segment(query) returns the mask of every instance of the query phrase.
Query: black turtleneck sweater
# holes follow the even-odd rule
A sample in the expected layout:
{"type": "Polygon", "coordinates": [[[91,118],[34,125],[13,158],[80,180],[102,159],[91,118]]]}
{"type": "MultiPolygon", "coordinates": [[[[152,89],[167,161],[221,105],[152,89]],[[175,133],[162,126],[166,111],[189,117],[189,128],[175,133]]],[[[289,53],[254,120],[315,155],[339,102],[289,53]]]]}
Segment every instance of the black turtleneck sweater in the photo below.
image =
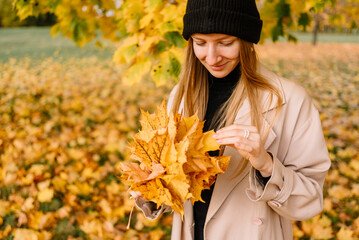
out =
{"type": "MultiPolygon", "coordinates": [[[[207,108],[205,118],[205,122],[203,132],[211,130],[210,126],[216,112],[220,107],[223,104],[228,100],[240,77],[240,70],[239,65],[229,74],[223,78],[217,78],[208,73],[209,94],[208,99],[207,108]]],[[[194,220],[195,224],[194,229],[195,240],[200,240],[204,239],[203,230],[206,217],[209,205],[214,187],[214,183],[209,190],[203,190],[201,196],[205,203],[198,201],[194,203],[193,212],[194,210],[194,220]]],[[[219,150],[214,152],[210,152],[210,156],[218,156],[219,150]]]]}
{"type": "MultiPolygon", "coordinates": [[[[227,101],[231,95],[234,88],[239,80],[241,74],[239,64],[230,74],[223,78],[217,78],[208,73],[209,92],[207,108],[205,118],[206,121],[204,125],[203,131],[208,131],[214,128],[210,128],[211,123],[214,119],[214,115],[221,105],[227,101]]],[[[199,201],[195,202],[193,207],[194,217],[194,240],[203,240],[204,238],[203,232],[204,228],[204,225],[211,198],[215,184],[213,184],[209,190],[202,190],[201,196],[205,203],[199,201]]],[[[259,171],[256,171],[256,175],[264,187],[268,181],[269,181],[270,177],[262,177],[259,171]]],[[[219,151],[208,152],[212,156],[218,156],[219,151]]],[[[215,125],[214,130],[217,130],[215,125]]]]}

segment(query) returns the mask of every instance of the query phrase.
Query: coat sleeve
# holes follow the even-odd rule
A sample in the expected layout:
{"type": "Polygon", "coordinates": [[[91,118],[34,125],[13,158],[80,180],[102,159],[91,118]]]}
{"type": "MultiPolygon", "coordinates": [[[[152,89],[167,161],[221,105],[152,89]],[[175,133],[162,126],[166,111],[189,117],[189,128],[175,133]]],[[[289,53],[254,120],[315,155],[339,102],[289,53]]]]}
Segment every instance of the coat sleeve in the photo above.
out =
{"type": "Polygon", "coordinates": [[[142,198],[139,198],[135,200],[135,202],[136,206],[142,211],[145,217],[151,220],[155,220],[156,219],[163,214],[163,213],[172,211],[171,207],[167,206],[168,205],[162,204],[157,210],[157,204],[151,201],[148,201],[142,198]]]}
{"type": "Polygon", "coordinates": [[[264,187],[256,176],[255,168],[251,169],[249,177],[249,187],[246,192],[248,197],[253,201],[266,201],[271,208],[280,215],[291,220],[307,220],[320,213],[323,208],[323,186],[326,174],[330,166],[330,159],[328,153],[326,144],[324,139],[319,116],[317,109],[312,105],[311,101],[307,102],[307,106],[304,112],[299,112],[297,122],[292,134],[287,152],[283,160],[279,160],[273,153],[273,162],[274,164],[271,177],[264,187]]]}

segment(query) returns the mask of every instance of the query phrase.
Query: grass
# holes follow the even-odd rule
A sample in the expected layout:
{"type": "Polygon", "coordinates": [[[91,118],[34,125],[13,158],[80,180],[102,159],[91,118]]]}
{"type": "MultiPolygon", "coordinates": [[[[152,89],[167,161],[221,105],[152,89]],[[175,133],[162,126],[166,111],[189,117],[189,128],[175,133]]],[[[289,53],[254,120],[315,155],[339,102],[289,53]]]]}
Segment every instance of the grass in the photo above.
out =
{"type": "MultiPolygon", "coordinates": [[[[320,33],[318,36],[318,42],[323,43],[359,43],[359,34],[355,34],[335,33],[320,33]]],[[[306,33],[302,32],[297,32],[293,35],[296,36],[299,42],[312,42],[313,36],[313,34],[309,32],[306,33]]]]}
{"type": "Polygon", "coordinates": [[[93,42],[90,43],[81,48],[76,45],[73,41],[60,35],[56,37],[50,36],[50,27],[24,27],[22,28],[0,28],[0,62],[5,62],[12,58],[20,59],[26,57],[33,59],[44,59],[49,57],[53,57],[58,60],[72,58],[84,58],[94,56],[101,58],[111,58],[115,49],[115,45],[105,41],[103,43],[104,47],[102,48],[97,47],[93,42]]]}
{"type": "MultiPolygon", "coordinates": [[[[0,28],[0,62],[6,62],[11,58],[21,59],[27,57],[38,60],[45,59],[52,56],[55,60],[65,60],[71,58],[83,58],[95,56],[101,59],[111,59],[116,48],[114,44],[108,41],[103,41],[104,48],[98,48],[93,42],[84,46],[83,48],[79,48],[73,41],[60,35],[53,38],[50,34],[50,27],[23,27],[21,28],[0,28]]],[[[322,42],[359,43],[359,34],[319,34],[318,39],[318,43],[322,42]]],[[[312,38],[312,33],[294,33],[300,42],[311,42],[312,38]]]]}

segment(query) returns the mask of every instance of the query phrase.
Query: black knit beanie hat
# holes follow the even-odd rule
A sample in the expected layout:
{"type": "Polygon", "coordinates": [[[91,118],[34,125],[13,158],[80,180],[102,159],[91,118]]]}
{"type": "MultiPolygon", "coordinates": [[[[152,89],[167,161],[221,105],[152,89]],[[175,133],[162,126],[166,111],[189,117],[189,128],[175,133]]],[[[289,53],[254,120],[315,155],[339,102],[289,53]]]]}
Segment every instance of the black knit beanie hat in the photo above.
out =
{"type": "Polygon", "coordinates": [[[262,27],[262,21],[256,6],[255,0],[188,0],[185,14],[183,19],[184,27],[182,35],[187,41],[192,34],[197,33],[207,34],[214,33],[220,33],[235,36],[243,40],[254,43],[258,43],[262,27]]]}

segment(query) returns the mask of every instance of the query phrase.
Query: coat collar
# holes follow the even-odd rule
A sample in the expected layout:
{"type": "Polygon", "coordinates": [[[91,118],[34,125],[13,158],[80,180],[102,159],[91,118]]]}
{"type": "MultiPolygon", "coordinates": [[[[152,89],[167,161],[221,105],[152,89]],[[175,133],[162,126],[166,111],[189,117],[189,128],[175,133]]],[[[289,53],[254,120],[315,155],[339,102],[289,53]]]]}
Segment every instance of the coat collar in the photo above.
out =
{"type": "MultiPolygon", "coordinates": [[[[249,174],[251,166],[247,160],[243,161],[236,150],[232,148],[226,148],[224,152],[224,156],[232,156],[228,167],[225,173],[218,175],[208,211],[205,224],[212,218],[236,185],[245,177],[249,174]],[[240,169],[244,169],[239,175],[238,172],[240,169]]],[[[282,98],[282,104],[286,104],[286,100],[282,84],[278,76],[267,69],[262,65],[259,65],[258,72],[265,78],[270,80],[279,91],[282,98]]],[[[248,97],[243,103],[236,116],[234,122],[240,124],[251,125],[250,108],[248,97]]],[[[260,91],[259,93],[262,97],[261,103],[263,107],[263,114],[276,108],[276,104],[278,99],[277,96],[273,96],[271,102],[270,99],[271,94],[267,91],[260,91]]],[[[188,200],[185,205],[185,222],[190,225],[193,224],[193,208],[191,203],[188,200]]],[[[265,149],[268,149],[275,139],[276,135],[272,128],[270,130],[264,145],[265,149]]],[[[270,123],[265,118],[263,129],[268,129],[270,123]]]]}

